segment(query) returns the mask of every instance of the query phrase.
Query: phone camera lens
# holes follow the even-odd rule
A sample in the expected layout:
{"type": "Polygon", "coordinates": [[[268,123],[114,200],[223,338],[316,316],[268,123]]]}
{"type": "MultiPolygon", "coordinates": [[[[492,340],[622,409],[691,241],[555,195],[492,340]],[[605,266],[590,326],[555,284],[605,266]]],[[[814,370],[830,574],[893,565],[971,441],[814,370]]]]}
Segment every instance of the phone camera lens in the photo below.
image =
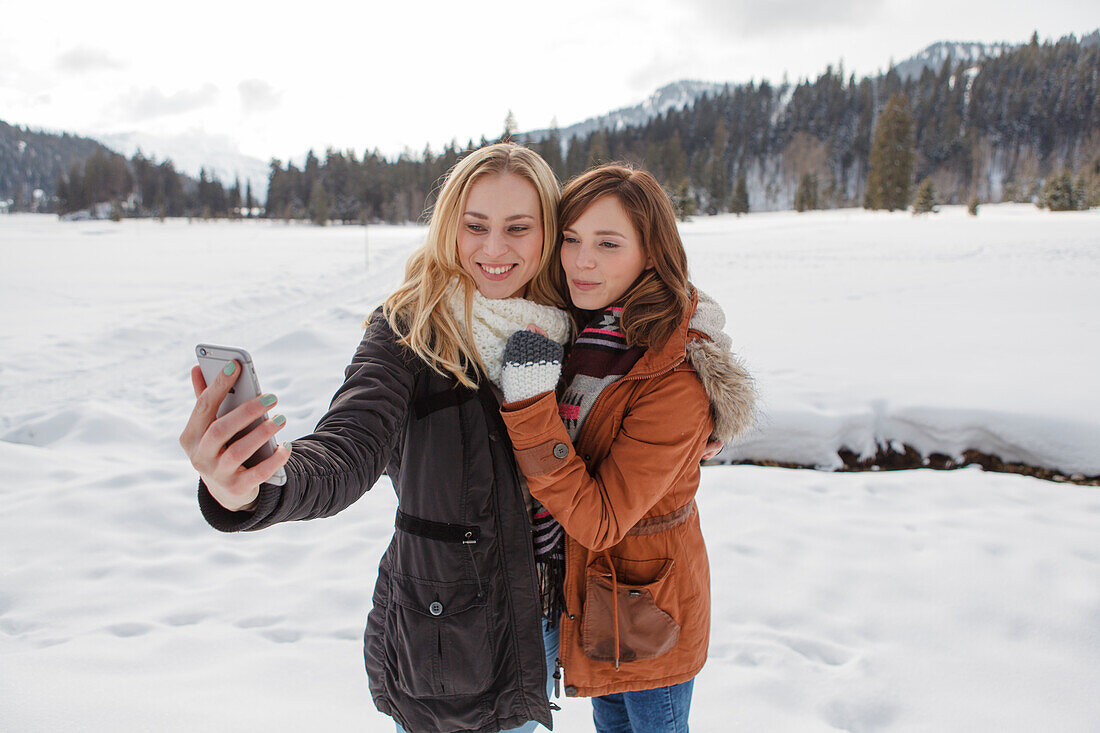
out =
{"type": "Polygon", "coordinates": [[[203,349],[200,349],[200,355],[205,356],[207,355],[207,351],[205,348],[201,348],[203,349]]]}

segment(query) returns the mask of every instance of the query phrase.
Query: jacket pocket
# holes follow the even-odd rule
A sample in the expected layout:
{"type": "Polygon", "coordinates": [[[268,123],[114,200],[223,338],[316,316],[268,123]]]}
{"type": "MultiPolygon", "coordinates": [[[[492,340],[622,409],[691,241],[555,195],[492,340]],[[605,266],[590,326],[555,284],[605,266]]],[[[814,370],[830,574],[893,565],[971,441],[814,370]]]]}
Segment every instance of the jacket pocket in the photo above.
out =
{"type": "Polygon", "coordinates": [[[679,640],[680,626],[671,616],[659,607],[655,601],[673,566],[673,559],[630,560],[602,555],[594,560],[586,570],[584,613],[581,628],[581,641],[586,656],[596,661],[611,662],[641,661],[657,657],[671,650],[679,640]],[[615,626],[616,608],[618,619],[617,635],[615,626]],[[619,649],[616,655],[616,635],[619,649]]]}
{"type": "Polygon", "coordinates": [[[493,654],[492,638],[488,632],[487,592],[471,581],[453,582],[428,581],[393,572],[392,581],[392,597],[387,634],[392,649],[396,684],[413,697],[436,697],[478,694],[490,685],[493,654]]]}

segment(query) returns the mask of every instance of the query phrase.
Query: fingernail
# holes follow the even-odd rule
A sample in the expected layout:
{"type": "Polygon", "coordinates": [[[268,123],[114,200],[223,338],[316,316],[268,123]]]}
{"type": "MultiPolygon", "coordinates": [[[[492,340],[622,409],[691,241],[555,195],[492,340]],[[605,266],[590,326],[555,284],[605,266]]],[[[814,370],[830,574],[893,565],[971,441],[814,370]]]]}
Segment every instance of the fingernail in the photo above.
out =
{"type": "Polygon", "coordinates": [[[289,453],[291,450],[291,443],[292,442],[288,441],[282,444],[282,448],[283,446],[289,453]]]}
{"type": "Polygon", "coordinates": [[[273,394],[269,393],[261,396],[261,404],[265,406],[272,406],[277,401],[277,397],[273,394]]]}
{"type": "Polygon", "coordinates": [[[227,363],[223,369],[223,373],[228,376],[233,374],[236,369],[236,363],[231,361],[232,362],[227,363]]]}
{"type": "Polygon", "coordinates": [[[286,423],[286,418],[282,415],[278,415],[273,419],[273,423],[277,425],[277,426],[281,426],[286,423]]]}

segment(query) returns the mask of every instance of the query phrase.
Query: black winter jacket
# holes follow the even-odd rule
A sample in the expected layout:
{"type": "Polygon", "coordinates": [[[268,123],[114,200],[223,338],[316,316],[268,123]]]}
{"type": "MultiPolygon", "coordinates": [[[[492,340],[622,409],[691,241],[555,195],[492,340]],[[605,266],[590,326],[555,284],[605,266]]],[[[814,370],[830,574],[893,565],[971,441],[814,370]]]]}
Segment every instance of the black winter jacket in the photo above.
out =
{"type": "Polygon", "coordinates": [[[411,733],[469,731],[489,733],[535,720],[550,727],[550,707],[545,692],[546,670],[529,522],[508,435],[487,379],[480,390],[465,389],[435,372],[401,345],[379,310],[373,314],[363,339],[330,406],[312,434],[294,441],[285,486],[262,485],[256,508],[250,512],[229,512],[216,503],[200,481],[199,502],[207,522],[221,531],[257,530],[279,522],[330,516],[350,505],[373,485],[385,468],[399,496],[396,531],[382,559],[365,632],[364,654],[371,692],[377,709],[392,716],[411,733]]]}

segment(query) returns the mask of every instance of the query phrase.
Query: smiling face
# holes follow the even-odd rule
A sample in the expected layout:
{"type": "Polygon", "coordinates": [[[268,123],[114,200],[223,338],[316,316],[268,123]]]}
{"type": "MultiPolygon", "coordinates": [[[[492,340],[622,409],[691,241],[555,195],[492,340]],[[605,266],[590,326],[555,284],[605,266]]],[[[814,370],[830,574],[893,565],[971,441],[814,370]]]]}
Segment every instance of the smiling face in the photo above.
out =
{"type": "Polygon", "coordinates": [[[543,230],[538,192],[529,181],[513,173],[483,175],[470,188],[460,220],[457,239],[459,259],[463,269],[473,278],[479,292],[491,299],[523,297],[527,285],[538,272],[543,244],[543,230]]]}
{"type": "Polygon", "coordinates": [[[572,302],[578,309],[595,310],[604,308],[621,298],[644,270],[654,266],[643,250],[639,235],[616,195],[606,195],[597,199],[573,222],[564,228],[560,256],[572,302]]]}

